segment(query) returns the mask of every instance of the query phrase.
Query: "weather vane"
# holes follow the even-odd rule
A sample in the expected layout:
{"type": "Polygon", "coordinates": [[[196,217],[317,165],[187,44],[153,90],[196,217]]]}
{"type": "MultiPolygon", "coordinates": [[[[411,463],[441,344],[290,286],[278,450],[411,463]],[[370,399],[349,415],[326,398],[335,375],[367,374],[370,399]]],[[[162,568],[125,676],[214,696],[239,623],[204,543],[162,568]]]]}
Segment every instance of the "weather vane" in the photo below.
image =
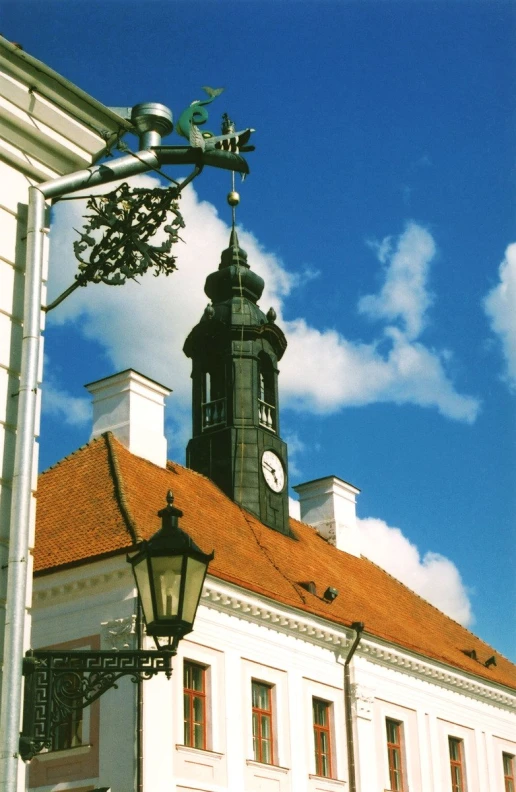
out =
{"type": "MultiPolygon", "coordinates": [[[[150,269],[154,271],[154,275],[170,275],[176,268],[176,258],[171,251],[173,244],[180,240],[179,232],[185,225],[178,203],[182,191],[201,171],[205,163],[231,169],[229,164],[218,160],[242,152],[254,151],[254,146],[249,145],[250,136],[256,130],[250,128],[238,131],[225,112],[222,118],[222,134],[216,135],[209,131],[200,129],[208,119],[207,106],[225,89],[205,87],[206,99],[196,100],[182,112],[176,125],[176,132],[188,140],[191,148],[182,151],[200,150],[188,161],[196,163],[193,172],[180,183],[157,171],[172,182],[169,187],[152,189],[132,188],[125,182],[108,194],[89,197],[86,206],[90,214],[85,215],[86,223],[73,245],[75,256],[79,263],[74,283],[45,308],[47,312],[53,309],[78,287],[101,282],[110,285],[123,285],[128,280],[135,280],[150,269]],[[165,239],[158,245],[155,238],[159,231],[165,232],[165,239]]],[[[235,170],[232,169],[232,189],[227,198],[233,212],[233,227],[235,223],[235,208],[240,199],[234,188],[235,170]]],[[[246,162],[240,158],[238,163],[243,177],[248,170],[246,162]]],[[[119,141],[119,150],[131,152],[126,144],[119,141]]],[[[156,147],[155,151],[166,151],[167,147],[156,147]]],[[[182,149],[168,147],[172,152],[182,149]]]]}
{"type": "Polygon", "coordinates": [[[198,128],[206,123],[209,116],[205,106],[209,104],[223,92],[223,88],[212,88],[204,85],[203,89],[209,97],[203,100],[195,100],[180,116],[176,126],[176,132],[189,140],[191,146],[204,150],[217,149],[236,153],[254,151],[254,146],[247,145],[251,135],[255,130],[250,128],[236,132],[235,126],[230,120],[225,112],[223,116],[222,134],[217,136],[207,130],[202,131],[198,128]]]}

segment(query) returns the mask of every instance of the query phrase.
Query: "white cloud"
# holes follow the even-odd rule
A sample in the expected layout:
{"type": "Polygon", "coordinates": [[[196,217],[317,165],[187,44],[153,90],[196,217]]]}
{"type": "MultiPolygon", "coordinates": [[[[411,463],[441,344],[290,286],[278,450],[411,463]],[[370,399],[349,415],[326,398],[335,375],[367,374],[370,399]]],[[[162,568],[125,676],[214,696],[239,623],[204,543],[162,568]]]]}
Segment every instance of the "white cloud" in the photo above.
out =
{"type": "MultiPolygon", "coordinates": [[[[204,292],[204,283],[207,275],[217,268],[222,250],[229,245],[229,227],[218,216],[215,208],[207,202],[199,201],[193,189],[187,188],[181,199],[181,211],[186,220],[186,228],[180,232],[185,244],[178,242],[173,252],[178,256],[178,270],[168,277],[155,278],[149,273],[138,282],[129,281],[122,287],[93,284],[78,289],[47,316],[50,323],[61,324],[70,321],[79,322],[83,335],[100,342],[105,348],[116,370],[130,366],[171,387],[175,394],[170,398],[185,406],[190,401],[190,362],[182,352],[183,343],[191,329],[200,319],[208,300],[204,292]]],[[[81,216],[85,213],[84,204],[80,201],[59,204],[51,234],[51,261],[48,302],[52,300],[73,282],[76,266],[72,245],[77,236],[74,229],[82,226],[81,216]]],[[[252,233],[240,232],[240,243],[246,250],[255,270],[259,271],[266,283],[261,302],[266,311],[273,302],[278,305],[291,288],[291,277],[278,263],[273,255],[263,250],[252,233]]],[[[144,176],[131,181],[139,186],[155,187],[158,181],[152,177],[144,176]]]]}
{"type": "Polygon", "coordinates": [[[413,340],[420,335],[424,326],[425,314],[432,301],[427,285],[429,266],[436,252],[435,243],[428,231],[414,223],[409,223],[404,232],[399,238],[396,249],[392,250],[392,237],[387,237],[377,245],[377,254],[380,261],[387,264],[384,284],[379,294],[366,295],[359,300],[358,310],[372,319],[394,321],[398,319],[402,321],[406,337],[413,340]]]}
{"type": "Polygon", "coordinates": [[[291,480],[301,478],[302,474],[299,464],[300,457],[302,457],[306,450],[306,444],[304,443],[296,432],[286,433],[282,432],[283,438],[287,444],[288,448],[288,458],[289,476],[291,480]]]}
{"type": "MultiPolygon", "coordinates": [[[[429,232],[411,223],[399,239],[380,242],[379,255],[387,264],[384,285],[378,295],[361,298],[361,312],[380,320],[398,320],[403,327],[385,323],[372,343],[350,341],[334,329],[314,328],[302,317],[289,322],[282,319],[283,305],[292,289],[301,286],[299,278],[288,272],[278,258],[263,248],[253,234],[239,230],[240,243],[247,251],[250,264],[265,280],[265,291],[259,303],[265,312],[273,305],[290,344],[281,365],[282,406],[319,413],[336,411],[346,406],[386,402],[434,407],[451,419],[473,422],[479,406],[475,399],[457,392],[446,371],[447,353],[429,348],[413,337],[424,327],[425,313],[432,300],[425,287],[428,269],[435,247],[429,232]]],[[[217,267],[229,239],[229,228],[211,204],[200,200],[191,186],[180,200],[187,227],[181,233],[185,243],[175,245],[178,269],[169,278],[146,275],[139,284],[130,281],[123,288],[94,283],[78,289],[48,316],[49,323],[76,322],[84,335],[101,343],[111,360],[114,371],[132,367],[172,388],[168,423],[182,436],[189,436],[190,362],[181,351],[186,336],[200,318],[208,300],[204,293],[204,278],[217,267]]],[[[52,228],[49,302],[72,283],[76,269],[72,245],[77,236],[73,229],[82,227],[85,205],[80,201],[58,203],[52,228]]],[[[155,187],[158,181],[152,176],[140,176],[132,181],[139,186],[155,187]]]]}
{"type": "Polygon", "coordinates": [[[295,519],[300,520],[300,505],[299,501],[289,495],[289,516],[295,519]]]}
{"type": "Polygon", "coordinates": [[[484,309],[490,320],[492,330],[499,336],[501,343],[506,365],[506,378],[511,388],[516,390],[516,242],[507,247],[504,259],[499,268],[499,284],[491,290],[484,300],[484,309]]]}
{"type": "Polygon", "coordinates": [[[379,242],[380,241],[372,239],[370,240],[366,240],[366,244],[375,252],[379,261],[383,264],[385,264],[391,254],[392,250],[392,236],[389,235],[379,242]]]}
{"type": "Polygon", "coordinates": [[[471,423],[475,420],[480,404],[475,398],[457,393],[445,370],[448,353],[431,350],[417,342],[411,342],[396,328],[389,328],[384,332],[391,348],[385,353],[381,352],[377,343],[367,344],[350,342],[333,330],[321,331],[309,326],[303,318],[286,324],[285,328],[289,342],[289,348],[282,365],[281,383],[282,397],[287,404],[297,409],[323,413],[333,412],[345,405],[361,406],[379,402],[392,402],[398,404],[414,404],[425,407],[435,407],[446,417],[471,423]]]}
{"type": "Polygon", "coordinates": [[[471,625],[474,620],[467,589],[461,579],[460,572],[451,560],[437,553],[427,551],[422,558],[417,547],[408,540],[398,528],[389,526],[382,520],[374,518],[358,519],[361,538],[362,554],[384,569],[426,600],[443,612],[465,626],[471,625]]]}
{"type": "Polygon", "coordinates": [[[42,412],[57,417],[65,423],[74,426],[82,426],[90,423],[92,411],[89,399],[75,397],[63,390],[53,383],[52,379],[46,379],[42,392],[42,412]]]}

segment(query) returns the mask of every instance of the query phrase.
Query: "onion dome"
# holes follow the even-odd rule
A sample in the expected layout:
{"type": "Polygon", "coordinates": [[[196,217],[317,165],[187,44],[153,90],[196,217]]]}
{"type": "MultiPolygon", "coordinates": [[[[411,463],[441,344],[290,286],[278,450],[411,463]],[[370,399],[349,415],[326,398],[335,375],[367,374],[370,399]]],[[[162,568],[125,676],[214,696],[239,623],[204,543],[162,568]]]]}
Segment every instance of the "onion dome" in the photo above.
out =
{"type": "Polygon", "coordinates": [[[247,261],[247,253],[240,247],[236,230],[233,226],[231,231],[229,247],[222,252],[220,265],[218,270],[207,277],[205,285],[205,292],[214,304],[228,300],[235,296],[242,296],[256,303],[261,296],[264,288],[264,282],[262,278],[251,270],[247,261]]]}

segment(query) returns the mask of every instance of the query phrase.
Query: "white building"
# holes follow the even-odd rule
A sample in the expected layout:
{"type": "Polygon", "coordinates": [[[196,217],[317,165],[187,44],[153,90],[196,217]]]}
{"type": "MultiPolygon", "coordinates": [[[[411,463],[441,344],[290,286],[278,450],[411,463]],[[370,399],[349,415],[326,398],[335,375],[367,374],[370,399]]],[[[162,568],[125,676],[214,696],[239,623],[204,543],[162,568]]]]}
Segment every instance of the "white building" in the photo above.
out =
{"type": "Polygon", "coordinates": [[[87,386],[95,398],[92,440],[39,477],[34,592],[34,647],[135,647],[136,592],[125,553],[142,538],[148,538],[161,526],[156,516],[170,488],[183,515],[180,525],[206,553],[215,550],[193,632],[180,643],[171,682],[161,675],[138,686],[126,680],[56,732],[52,749],[31,760],[29,785],[40,792],[101,787],[142,792],[379,792],[513,792],[516,766],[516,666],[360,554],[360,539],[355,516],[357,488],[333,476],[298,486],[303,522],[283,520],[287,489],[286,445],[280,439],[277,366],[286,344],[272,311],[265,316],[256,304],[264,284],[249,268],[234,232],[217,272],[207,278],[206,292],[213,302],[184,345],[193,369],[193,436],[188,449],[189,469],[167,461],[163,429],[163,400],[169,390],[131,370],[87,386]]]}
{"type": "MultiPolygon", "coordinates": [[[[29,565],[27,577],[31,581],[31,556],[24,552],[19,559],[12,540],[17,531],[11,524],[11,508],[16,437],[18,421],[19,387],[24,331],[25,268],[28,193],[30,187],[91,165],[121,129],[128,126],[122,119],[45,65],[23,51],[20,46],[0,37],[0,706],[6,702],[6,695],[2,696],[2,668],[9,566],[29,565]]],[[[32,442],[34,490],[38,461],[37,426],[32,442]]],[[[32,546],[34,533],[34,502],[32,502],[30,540],[32,546]]],[[[41,285],[41,298],[43,305],[46,298],[44,281],[41,285]]],[[[25,634],[28,643],[30,626],[27,614],[25,634]]],[[[30,603],[31,592],[30,581],[26,600],[30,603]]],[[[41,313],[41,330],[44,326],[44,313],[41,313]]],[[[39,359],[42,366],[42,340],[39,359]]],[[[35,411],[39,417],[39,401],[35,411]]],[[[0,767],[2,749],[0,744],[0,767]]]]}

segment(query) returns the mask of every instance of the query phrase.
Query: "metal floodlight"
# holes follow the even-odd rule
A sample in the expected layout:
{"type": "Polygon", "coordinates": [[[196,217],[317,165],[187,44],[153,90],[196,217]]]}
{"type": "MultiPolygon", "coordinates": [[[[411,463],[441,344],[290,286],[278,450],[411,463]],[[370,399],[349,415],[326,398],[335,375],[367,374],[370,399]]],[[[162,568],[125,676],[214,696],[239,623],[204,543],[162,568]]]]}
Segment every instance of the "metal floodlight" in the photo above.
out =
{"type": "Polygon", "coordinates": [[[180,639],[192,630],[209,562],[213,559],[215,553],[205,554],[178,525],[178,520],[183,513],[173,505],[174,498],[170,490],[167,495],[167,506],[157,514],[162,520],[162,528],[148,541],[142,542],[140,551],[127,559],[132,566],[141,602],[148,635],[153,637],[159,650],[160,648],[159,638],[168,638],[168,645],[175,649],[180,639]]]}
{"type": "Polygon", "coordinates": [[[339,591],[335,588],[330,586],[326,590],[323,595],[323,597],[326,601],[331,603],[332,602],[337,598],[339,591]]]}

